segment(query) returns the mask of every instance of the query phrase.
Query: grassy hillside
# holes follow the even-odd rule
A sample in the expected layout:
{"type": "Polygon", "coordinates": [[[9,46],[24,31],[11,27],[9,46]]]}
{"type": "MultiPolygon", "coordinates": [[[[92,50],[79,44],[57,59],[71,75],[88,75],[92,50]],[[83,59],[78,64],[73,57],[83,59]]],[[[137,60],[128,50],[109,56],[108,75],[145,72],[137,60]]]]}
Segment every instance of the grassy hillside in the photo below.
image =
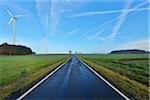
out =
{"type": "Polygon", "coordinates": [[[81,58],[92,67],[100,74],[103,76],[113,84],[117,87],[124,93],[129,97],[132,99],[143,100],[148,100],[149,94],[148,87],[149,89],[149,58],[148,54],[94,54],[92,55],[88,54],[90,55],[80,55],[81,58]]]}
{"type": "Polygon", "coordinates": [[[31,55],[27,56],[0,56],[0,92],[0,97],[1,99],[13,92],[17,90],[26,86],[31,83],[35,80],[39,78],[45,74],[51,71],[57,67],[60,64],[65,61],[69,58],[69,55],[31,55]]]}

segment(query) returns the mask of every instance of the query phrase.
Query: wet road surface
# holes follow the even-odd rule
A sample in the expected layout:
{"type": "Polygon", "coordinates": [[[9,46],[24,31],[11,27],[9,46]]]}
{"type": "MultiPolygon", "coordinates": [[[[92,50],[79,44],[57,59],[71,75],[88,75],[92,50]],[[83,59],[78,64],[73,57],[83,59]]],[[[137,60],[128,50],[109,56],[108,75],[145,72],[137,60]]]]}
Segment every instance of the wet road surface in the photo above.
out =
{"type": "Polygon", "coordinates": [[[123,100],[124,98],[122,97],[115,91],[104,82],[100,79],[94,74],[82,63],[81,63],[75,55],[73,55],[71,60],[68,62],[63,66],[55,73],[45,81],[39,86],[26,96],[24,99],[35,100],[123,100]]]}

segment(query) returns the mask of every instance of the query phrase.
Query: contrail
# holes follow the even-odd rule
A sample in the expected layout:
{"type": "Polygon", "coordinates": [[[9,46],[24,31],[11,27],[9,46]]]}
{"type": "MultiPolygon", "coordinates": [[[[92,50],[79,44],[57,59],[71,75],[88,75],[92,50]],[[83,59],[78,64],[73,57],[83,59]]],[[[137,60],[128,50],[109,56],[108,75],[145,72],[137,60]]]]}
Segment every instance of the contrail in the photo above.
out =
{"type": "Polygon", "coordinates": [[[104,23],[100,25],[95,28],[93,28],[85,33],[84,34],[86,35],[91,32],[98,29],[111,23],[119,18],[118,16],[114,18],[110,20],[109,20],[104,23]]]}
{"type": "MultiPolygon", "coordinates": [[[[118,23],[113,27],[111,37],[110,35],[109,39],[113,39],[118,33],[119,30],[121,26],[124,22],[129,12],[130,11],[128,11],[131,5],[131,2],[127,2],[127,4],[126,4],[124,9],[126,9],[126,11],[124,12],[119,16],[118,23]]],[[[146,4],[148,2],[144,2],[134,7],[133,9],[136,9],[146,4]]]]}
{"type": "MultiPolygon", "coordinates": [[[[55,3],[55,0],[51,0],[51,4],[50,13],[50,34],[51,34],[55,33],[56,29],[57,26],[59,22],[59,18],[60,16],[58,4],[57,0],[56,1],[55,3]]],[[[59,4],[59,6],[60,6],[60,5],[59,4]]]]}
{"type": "Polygon", "coordinates": [[[131,6],[132,3],[130,2],[126,2],[124,9],[126,9],[126,11],[122,13],[121,14],[118,20],[118,22],[112,29],[112,33],[110,37],[110,39],[113,39],[118,33],[118,31],[125,20],[127,18],[125,18],[129,12],[128,11],[128,10],[131,6]]]}
{"type": "Polygon", "coordinates": [[[74,15],[70,16],[71,18],[76,17],[88,16],[95,15],[106,14],[119,13],[126,12],[130,12],[139,11],[150,10],[150,8],[140,8],[138,9],[133,9],[123,10],[119,10],[105,11],[99,11],[91,12],[83,13],[79,14],[81,13],[74,15]]]}
{"type": "Polygon", "coordinates": [[[73,30],[65,34],[67,35],[64,36],[69,36],[74,34],[80,30],[76,29],[74,30],[73,30]]]}
{"type": "MultiPolygon", "coordinates": [[[[100,37],[100,36],[105,30],[106,29],[110,26],[108,25],[106,26],[96,33],[94,34],[96,35],[91,35],[86,37],[89,38],[91,40],[92,39],[96,39],[100,37]]],[[[102,40],[102,37],[101,38],[102,40]]],[[[103,39],[104,39],[104,38],[103,37],[103,39]]]]}
{"type": "Polygon", "coordinates": [[[70,18],[79,17],[91,16],[96,15],[108,14],[117,13],[130,12],[139,11],[150,10],[150,8],[138,8],[141,7],[149,2],[144,2],[138,5],[133,8],[129,9],[118,10],[104,11],[99,11],[85,12],[79,13],[71,15],[70,18]]]}
{"type": "MultiPolygon", "coordinates": [[[[110,24],[115,21],[119,18],[121,17],[119,16],[116,17],[112,19],[107,21],[101,25],[97,26],[99,27],[93,28],[85,33],[85,35],[86,35],[92,32],[93,31],[98,29],[102,27],[110,24]]],[[[135,9],[141,7],[147,3],[148,2],[144,2],[139,4],[138,5],[133,7],[132,9],[135,9]]],[[[133,12],[135,13],[128,14],[126,17],[132,16],[133,15],[138,12],[133,12]]],[[[104,29],[102,29],[99,31],[100,32],[104,29]]],[[[107,38],[105,40],[108,38],[104,37],[105,38],[107,38]]],[[[97,33],[98,33],[99,32],[97,32],[97,33]]]]}
{"type": "Polygon", "coordinates": [[[141,3],[138,5],[133,8],[135,9],[141,7],[149,2],[146,1],[142,3],[141,3]]]}

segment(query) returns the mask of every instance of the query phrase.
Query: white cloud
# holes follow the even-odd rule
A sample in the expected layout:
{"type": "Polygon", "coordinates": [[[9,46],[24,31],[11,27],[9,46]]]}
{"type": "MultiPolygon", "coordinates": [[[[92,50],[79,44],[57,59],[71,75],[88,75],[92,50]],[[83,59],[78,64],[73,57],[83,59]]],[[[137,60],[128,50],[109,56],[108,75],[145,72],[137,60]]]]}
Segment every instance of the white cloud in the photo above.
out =
{"type": "Polygon", "coordinates": [[[124,43],[117,45],[116,46],[113,42],[107,41],[101,44],[100,45],[96,50],[98,50],[94,52],[101,53],[108,53],[114,50],[123,50],[130,49],[134,49],[147,50],[145,51],[149,50],[150,52],[150,46],[149,48],[150,42],[150,38],[146,38],[142,39],[139,39],[132,41],[124,43]]]}
{"type": "Polygon", "coordinates": [[[137,49],[146,50],[150,50],[150,48],[148,47],[150,44],[150,39],[139,39],[141,40],[136,40],[126,43],[122,44],[117,47],[117,49],[137,49]]]}

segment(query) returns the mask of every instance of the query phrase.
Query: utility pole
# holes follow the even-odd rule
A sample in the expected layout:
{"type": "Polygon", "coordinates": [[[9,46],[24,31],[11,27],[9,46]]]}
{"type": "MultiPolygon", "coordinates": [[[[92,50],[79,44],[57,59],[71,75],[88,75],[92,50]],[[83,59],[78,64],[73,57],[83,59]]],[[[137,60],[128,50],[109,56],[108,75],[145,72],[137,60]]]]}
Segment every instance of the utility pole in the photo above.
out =
{"type": "Polygon", "coordinates": [[[48,52],[48,37],[46,37],[45,40],[45,54],[49,53],[48,52]]]}

